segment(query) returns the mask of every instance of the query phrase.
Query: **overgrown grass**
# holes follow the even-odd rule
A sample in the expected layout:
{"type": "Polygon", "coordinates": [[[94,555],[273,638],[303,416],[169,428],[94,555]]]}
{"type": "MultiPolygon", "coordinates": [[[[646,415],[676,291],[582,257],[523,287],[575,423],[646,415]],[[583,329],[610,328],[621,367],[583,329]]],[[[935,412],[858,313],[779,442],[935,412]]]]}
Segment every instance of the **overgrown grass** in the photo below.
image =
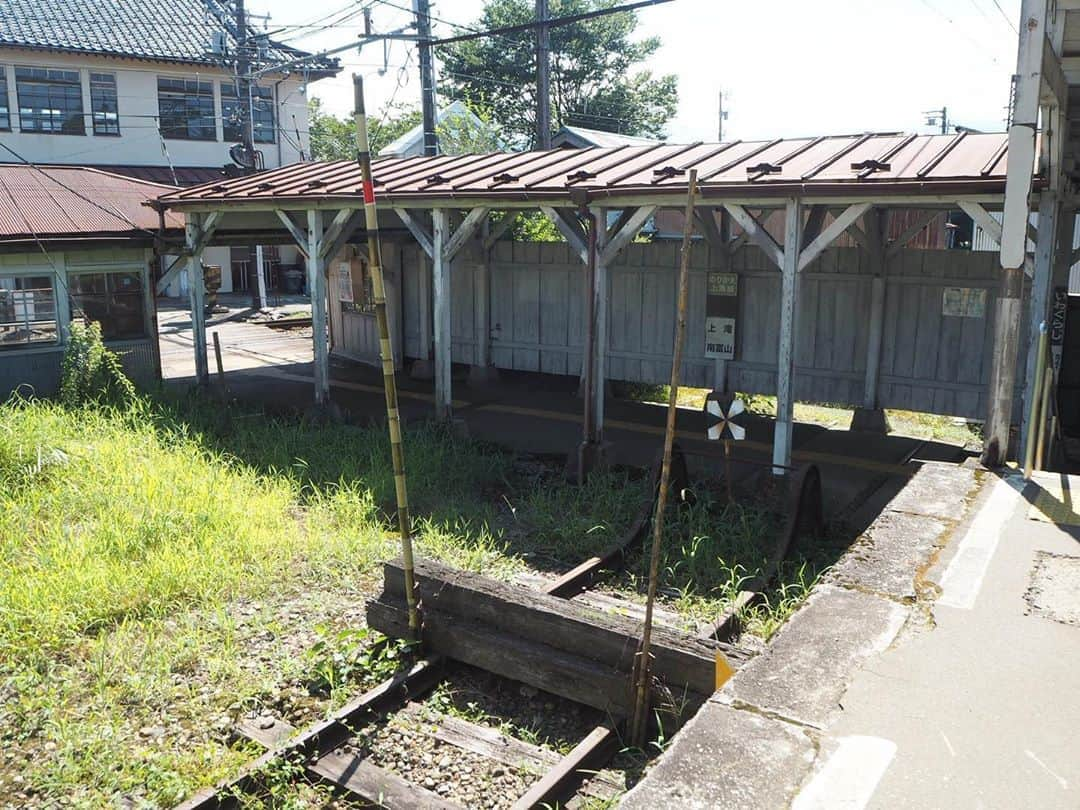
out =
{"type": "MultiPolygon", "coordinates": [[[[362,631],[363,600],[377,588],[379,562],[397,554],[394,490],[389,445],[383,428],[330,425],[195,398],[140,400],[124,408],[63,408],[55,403],[15,401],[0,406],[0,751],[0,794],[20,805],[54,806],[62,797],[76,806],[171,805],[195,789],[233,773],[254,751],[229,742],[230,729],[244,712],[271,711],[301,726],[385,674],[394,661],[371,648],[372,637],[362,631]]],[[[553,465],[516,459],[496,447],[463,439],[433,424],[409,425],[405,448],[419,554],[506,579],[528,566],[557,571],[609,546],[625,531],[641,507],[647,485],[642,471],[619,469],[593,477],[584,489],[567,485],[553,465]]],[[[677,608],[702,617],[717,609],[761,559],[753,539],[766,529],[761,511],[702,502],[668,528],[664,587],[681,595],[677,608]]],[[[800,585],[788,577],[785,592],[758,619],[763,633],[780,621],[788,598],[795,605],[800,585]]]]}
{"type": "MultiPolygon", "coordinates": [[[[962,446],[982,442],[981,426],[948,416],[901,410],[886,410],[892,434],[962,446]]],[[[850,425],[853,413],[851,408],[836,405],[796,402],[794,406],[794,417],[797,422],[820,425],[832,429],[846,429],[850,425]]],[[[670,386],[632,383],[620,383],[617,393],[625,398],[640,402],[667,404],[670,399],[670,386]]],[[[772,396],[749,394],[738,394],[750,411],[765,416],[776,416],[776,398],[772,396]]],[[[709,389],[679,387],[678,406],[699,410],[703,408],[709,389]]]]}

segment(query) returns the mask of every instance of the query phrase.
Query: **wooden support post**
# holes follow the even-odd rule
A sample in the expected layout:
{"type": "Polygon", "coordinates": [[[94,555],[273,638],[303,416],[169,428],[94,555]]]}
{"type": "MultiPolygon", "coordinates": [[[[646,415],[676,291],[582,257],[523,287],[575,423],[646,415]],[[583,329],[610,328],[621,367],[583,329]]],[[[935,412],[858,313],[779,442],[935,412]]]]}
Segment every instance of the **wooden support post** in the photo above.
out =
{"type": "MultiPolygon", "coordinates": [[[[734,254],[731,249],[731,221],[730,214],[724,209],[720,209],[720,222],[716,229],[716,234],[710,241],[711,252],[716,256],[718,266],[721,271],[729,273],[734,272],[734,254]]],[[[714,374],[713,389],[719,391],[727,391],[727,375],[728,361],[723,358],[715,358],[714,363],[714,374]]],[[[705,220],[715,226],[716,222],[713,210],[707,210],[705,220]]]]}
{"type": "Polygon", "coordinates": [[[216,365],[219,382],[224,386],[225,380],[224,373],[222,352],[219,334],[217,330],[213,334],[213,339],[216,365]]]}
{"type": "Polygon", "coordinates": [[[1029,447],[1028,435],[1036,422],[1034,417],[1039,405],[1038,389],[1042,382],[1038,374],[1038,348],[1040,340],[1040,326],[1048,320],[1053,275],[1059,230],[1062,224],[1061,204],[1056,194],[1046,192],[1040,198],[1038,226],[1034,266],[1034,273],[1030,294],[1025,376],[1021,424],[1020,447],[1029,447]]]}
{"type": "Polygon", "coordinates": [[[866,411],[873,412],[879,409],[879,390],[880,368],[883,341],[887,284],[887,243],[889,211],[876,209],[867,214],[868,253],[872,275],[871,286],[870,319],[865,367],[865,381],[863,407],[866,411]]]}
{"type": "Polygon", "coordinates": [[[606,379],[608,285],[608,268],[605,256],[608,246],[608,236],[606,226],[607,211],[603,208],[591,208],[591,212],[595,219],[596,235],[596,266],[593,276],[592,303],[594,310],[593,361],[592,408],[594,441],[598,443],[603,442],[603,432],[606,379]]]}
{"type": "Polygon", "coordinates": [[[411,369],[411,376],[417,379],[429,380],[433,378],[432,347],[432,284],[433,278],[432,263],[428,254],[422,250],[418,255],[419,341],[419,357],[411,369]]]}
{"type": "Polygon", "coordinates": [[[206,334],[205,301],[205,285],[201,263],[202,252],[198,247],[201,222],[201,215],[189,213],[186,228],[186,245],[190,255],[188,261],[188,281],[196,380],[199,385],[209,384],[209,373],[206,334]]]}
{"type": "Polygon", "coordinates": [[[796,335],[801,233],[801,205],[797,199],[791,197],[786,204],[784,247],[782,253],[782,284],[780,308],[780,331],[777,370],[777,406],[773,451],[773,475],[784,475],[791,463],[794,420],[793,416],[794,394],[794,344],[796,335]]]}
{"type": "Polygon", "coordinates": [[[450,267],[451,261],[446,255],[446,243],[449,231],[449,217],[446,209],[434,209],[432,213],[433,221],[433,254],[434,334],[435,416],[439,421],[449,421],[452,417],[451,315],[450,267]]]}
{"type": "Polygon", "coordinates": [[[307,214],[308,229],[308,289],[312,307],[315,395],[316,405],[321,407],[329,404],[329,361],[327,319],[327,303],[325,267],[325,260],[322,255],[323,241],[323,221],[321,211],[309,210],[307,214]]]}

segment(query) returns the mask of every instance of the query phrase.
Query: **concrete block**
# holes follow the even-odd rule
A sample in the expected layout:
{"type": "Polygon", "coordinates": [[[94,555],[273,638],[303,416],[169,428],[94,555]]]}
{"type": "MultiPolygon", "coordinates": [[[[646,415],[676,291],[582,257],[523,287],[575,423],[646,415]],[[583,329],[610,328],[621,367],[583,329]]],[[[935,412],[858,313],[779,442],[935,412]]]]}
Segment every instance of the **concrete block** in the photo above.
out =
{"type": "Polygon", "coordinates": [[[927,564],[935,547],[942,542],[947,528],[946,524],[934,518],[902,512],[885,511],[832,569],[830,581],[876,592],[896,599],[913,600],[916,595],[915,581],[918,571],[927,564]]]}
{"type": "Polygon", "coordinates": [[[672,744],[620,804],[624,810],[656,810],[661,807],[694,810],[709,808],[778,808],[787,807],[813,762],[814,747],[807,733],[789,724],[710,701],[698,713],[675,737],[672,744]]]}
{"type": "Polygon", "coordinates": [[[890,427],[884,409],[879,409],[856,408],[853,413],[852,420],[848,430],[856,432],[866,432],[884,435],[889,433],[890,427]]]}
{"type": "Polygon", "coordinates": [[[968,500],[976,486],[975,472],[968,468],[942,464],[924,464],[910,480],[905,487],[889,504],[886,509],[954,521],[962,520],[968,500]]]}
{"type": "Polygon", "coordinates": [[[712,699],[735,705],[748,705],[777,716],[820,729],[837,706],[853,674],[868,657],[887,648],[900,630],[908,614],[903,606],[881,597],[822,584],[780,631],[763,653],[746,665],[712,699]]]}

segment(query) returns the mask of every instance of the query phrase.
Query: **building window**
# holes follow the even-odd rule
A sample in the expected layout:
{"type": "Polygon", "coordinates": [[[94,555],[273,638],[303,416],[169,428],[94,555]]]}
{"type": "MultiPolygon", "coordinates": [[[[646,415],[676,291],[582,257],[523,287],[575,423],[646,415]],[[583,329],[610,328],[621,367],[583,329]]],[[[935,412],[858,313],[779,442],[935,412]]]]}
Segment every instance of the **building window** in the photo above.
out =
{"type": "Polygon", "coordinates": [[[11,125],[10,111],[8,97],[8,88],[6,71],[4,67],[0,66],[0,130],[10,131],[11,125]]]}
{"type": "Polygon", "coordinates": [[[92,73],[90,75],[90,85],[93,131],[95,135],[120,135],[116,80],[114,74],[92,73]]]}
{"type": "MultiPolygon", "coordinates": [[[[252,140],[256,143],[275,143],[275,122],[273,92],[271,88],[252,86],[253,106],[252,115],[254,136],[252,140]]],[[[222,111],[225,141],[242,142],[240,100],[236,83],[221,83],[222,111]]]]}
{"type": "Polygon", "coordinates": [[[79,71],[24,67],[15,67],[15,74],[21,131],[54,134],[85,135],[82,87],[79,71]]]}
{"type": "Polygon", "coordinates": [[[129,340],[147,337],[142,278],[140,273],[113,272],[109,273],[77,274],[69,277],[68,284],[73,320],[80,319],[100,323],[104,340],[129,340]]]}
{"type": "Polygon", "coordinates": [[[190,80],[158,77],[158,94],[160,123],[162,134],[167,138],[193,140],[216,140],[215,111],[212,83],[190,80]]]}
{"type": "Polygon", "coordinates": [[[58,335],[55,297],[52,276],[36,276],[0,277],[0,349],[23,348],[41,345],[56,344],[58,335]]]}

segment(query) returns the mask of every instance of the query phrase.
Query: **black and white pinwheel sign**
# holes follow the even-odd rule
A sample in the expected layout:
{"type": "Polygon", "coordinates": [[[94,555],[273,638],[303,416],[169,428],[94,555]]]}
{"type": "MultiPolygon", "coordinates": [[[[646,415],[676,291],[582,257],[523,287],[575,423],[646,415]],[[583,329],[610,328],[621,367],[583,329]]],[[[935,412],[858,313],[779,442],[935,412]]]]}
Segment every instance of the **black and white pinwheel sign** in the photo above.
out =
{"type": "Polygon", "coordinates": [[[705,415],[708,439],[713,440],[738,441],[746,438],[746,429],[742,422],[742,418],[746,411],[744,403],[733,395],[714,391],[707,396],[705,408],[705,415]]]}

